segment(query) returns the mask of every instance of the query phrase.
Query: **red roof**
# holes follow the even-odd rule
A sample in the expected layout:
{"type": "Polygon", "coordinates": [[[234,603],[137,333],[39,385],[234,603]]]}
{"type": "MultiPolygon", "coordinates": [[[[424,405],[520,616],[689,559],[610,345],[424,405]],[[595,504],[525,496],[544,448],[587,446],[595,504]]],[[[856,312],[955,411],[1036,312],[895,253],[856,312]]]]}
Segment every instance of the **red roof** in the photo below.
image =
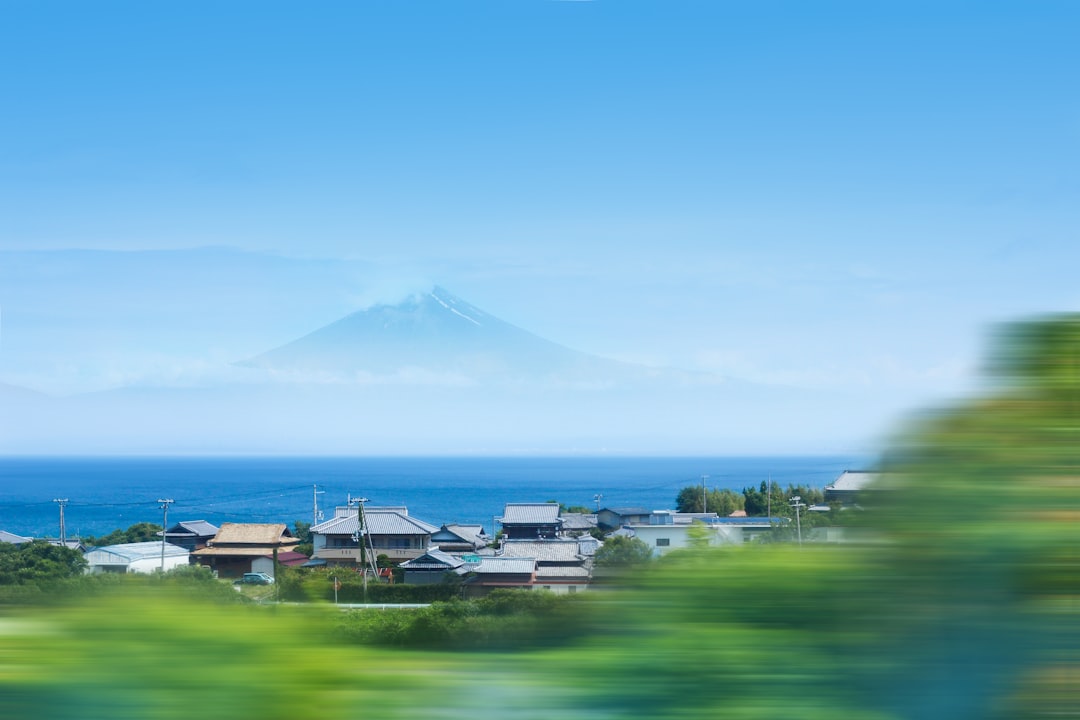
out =
{"type": "Polygon", "coordinates": [[[302,565],[308,561],[309,557],[298,552],[292,551],[279,551],[278,556],[278,560],[279,564],[287,566],[297,566],[302,565]]]}

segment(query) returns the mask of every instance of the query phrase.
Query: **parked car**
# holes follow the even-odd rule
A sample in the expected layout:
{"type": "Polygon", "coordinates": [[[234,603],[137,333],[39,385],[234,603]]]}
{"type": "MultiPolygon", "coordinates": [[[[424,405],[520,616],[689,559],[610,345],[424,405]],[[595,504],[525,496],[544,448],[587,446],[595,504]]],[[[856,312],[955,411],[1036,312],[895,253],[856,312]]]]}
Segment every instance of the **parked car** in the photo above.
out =
{"type": "Polygon", "coordinates": [[[274,583],[274,578],[267,574],[262,572],[251,572],[245,574],[234,582],[234,584],[251,584],[266,585],[274,583]]]}

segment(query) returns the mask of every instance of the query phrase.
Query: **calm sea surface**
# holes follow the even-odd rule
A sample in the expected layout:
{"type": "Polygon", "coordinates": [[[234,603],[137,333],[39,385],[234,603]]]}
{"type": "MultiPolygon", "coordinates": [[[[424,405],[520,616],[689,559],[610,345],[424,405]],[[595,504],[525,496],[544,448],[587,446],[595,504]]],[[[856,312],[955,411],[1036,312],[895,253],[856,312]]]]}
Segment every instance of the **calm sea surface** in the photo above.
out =
{"type": "Polygon", "coordinates": [[[319,506],[329,518],[335,505],[345,505],[348,494],[367,497],[370,505],[407,505],[410,515],[436,525],[453,522],[482,524],[489,533],[505,502],[541,502],[549,500],[597,508],[596,494],[601,507],[642,506],[654,509],[672,508],[679,489],[700,482],[703,474],[709,487],[740,489],[769,479],[784,486],[791,483],[821,487],[833,481],[843,470],[865,468],[868,459],[851,456],[803,457],[633,458],[629,457],[515,458],[64,458],[0,458],[0,529],[23,536],[58,536],[59,508],[53,499],[68,498],[65,514],[67,535],[100,535],[143,521],[162,523],[158,498],[172,498],[168,522],[203,519],[218,525],[224,522],[312,522],[314,489],[317,485],[319,506]]]}

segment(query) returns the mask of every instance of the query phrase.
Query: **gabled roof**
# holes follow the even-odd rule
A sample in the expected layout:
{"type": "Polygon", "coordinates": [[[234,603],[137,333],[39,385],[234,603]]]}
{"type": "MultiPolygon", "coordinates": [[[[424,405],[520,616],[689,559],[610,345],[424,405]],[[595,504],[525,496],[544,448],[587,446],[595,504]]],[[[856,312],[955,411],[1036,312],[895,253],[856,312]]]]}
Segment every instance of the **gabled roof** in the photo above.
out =
{"type": "Polygon", "coordinates": [[[638,506],[633,506],[629,507],[621,507],[603,508],[597,512],[610,512],[621,516],[634,515],[649,515],[652,511],[651,509],[638,506]]]}
{"type": "Polygon", "coordinates": [[[469,525],[447,524],[432,533],[432,542],[448,544],[461,543],[478,546],[486,543],[486,537],[483,533],[483,527],[479,525],[469,525]]]}
{"type": "Polygon", "coordinates": [[[578,530],[585,531],[598,526],[597,514],[569,513],[565,513],[561,515],[563,522],[563,529],[569,531],[574,531],[578,530]]]}
{"type": "MultiPolygon", "coordinates": [[[[397,512],[403,515],[409,515],[407,506],[377,506],[365,505],[365,513],[378,512],[385,512],[390,511],[397,512]]],[[[346,506],[335,506],[334,518],[342,518],[350,516],[355,516],[358,512],[358,508],[354,505],[346,506]]]]}
{"type": "MultiPolygon", "coordinates": [[[[112,558],[126,561],[130,563],[138,560],[160,558],[162,554],[162,541],[149,541],[145,542],[120,544],[94,548],[87,553],[87,559],[90,564],[109,564],[95,561],[106,560],[112,558]]],[[[164,543],[165,557],[189,556],[188,550],[170,543],[164,543]]]]}
{"type": "MultiPolygon", "coordinates": [[[[365,509],[366,532],[371,535],[430,535],[440,528],[402,513],[398,510],[365,509]]],[[[323,535],[353,535],[358,531],[359,523],[357,515],[333,518],[310,528],[312,533],[323,535]]]]}
{"type": "Polygon", "coordinates": [[[454,570],[465,565],[464,561],[459,558],[450,555],[438,549],[430,549],[422,555],[416,558],[401,563],[399,567],[410,570],[454,570]]]}
{"type": "Polygon", "coordinates": [[[559,516],[559,503],[506,503],[504,513],[500,521],[503,525],[512,524],[560,524],[561,520],[559,516]]]}
{"type": "Polygon", "coordinates": [[[532,575],[536,569],[536,560],[531,558],[484,557],[479,565],[475,566],[472,571],[479,574],[525,574],[532,575]]]}
{"type": "Polygon", "coordinates": [[[33,538],[20,536],[14,534],[9,532],[0,530],[0,542],[15,544],[20,544],[32,541],[33,538]]]}
{"type": "Polygon", "coordinates": [[[214,537],[219,531],[218,527],[204,520],[195,520],[193,521],[185,521],[179,522],[166,531],[166,536],[179,537],[214,537]]]}
{"type": "Polygon", "coordinates": [[[293,537],[284,523],[224,523],[211,541],[211,545],[218,547],[229,545],[254,545],[268,547],[284,545],[296,545],[299,540],[293,537]]]}
{"type": "Polygon", "coordinates": [[[564,541],[560,540],[534,541],[530,540],[506,540],[503,544],[501,557],[508,558],[532,558],[540,562],[580,562],[584,559],[580,554],[580,547],[577,540],[564,541]]]}

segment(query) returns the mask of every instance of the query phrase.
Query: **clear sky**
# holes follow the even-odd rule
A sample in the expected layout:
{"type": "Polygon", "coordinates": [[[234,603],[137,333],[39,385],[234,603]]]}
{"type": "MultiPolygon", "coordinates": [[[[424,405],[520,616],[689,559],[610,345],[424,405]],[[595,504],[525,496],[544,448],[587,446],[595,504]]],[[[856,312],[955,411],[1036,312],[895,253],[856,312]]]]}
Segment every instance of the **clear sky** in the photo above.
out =
{"type": "MultiPolygon", "coordinates": [[[[227,247],[245,252],[192,254],[183,261],[214,263],[216,291],[197,306],[204,319],[171,326],[178,362],[210,362],[247,356],[368,304],[432,281],[514,324],[578,349],[617,358],[706,370],[744,379],[861,393],[886,416],[969,388],[989,323],[1080,307],[1078,221],[1080,213],[1080,5],[1074,2],[935,2],[418,0],[329,2],[8,2],[0,2],[0,251],[51,250],[127,251],[227,247]],[[243,281],[251,264],[298,261],[255,295],[243,281]]],[[[147,321],[126,302],[104,313],[115,270],[79,274],[76,282],[0,268],[4,332],[0,380],[47,390],[97,389],[146,374],[168,349],[149,359],[135,352],[147,321]],[[64,333],[96,322],[106,329],[61,347],[64,333]]],[[[171,319],[199,288],[175,281],[176,295],[157,309],[171,319]]]]}

